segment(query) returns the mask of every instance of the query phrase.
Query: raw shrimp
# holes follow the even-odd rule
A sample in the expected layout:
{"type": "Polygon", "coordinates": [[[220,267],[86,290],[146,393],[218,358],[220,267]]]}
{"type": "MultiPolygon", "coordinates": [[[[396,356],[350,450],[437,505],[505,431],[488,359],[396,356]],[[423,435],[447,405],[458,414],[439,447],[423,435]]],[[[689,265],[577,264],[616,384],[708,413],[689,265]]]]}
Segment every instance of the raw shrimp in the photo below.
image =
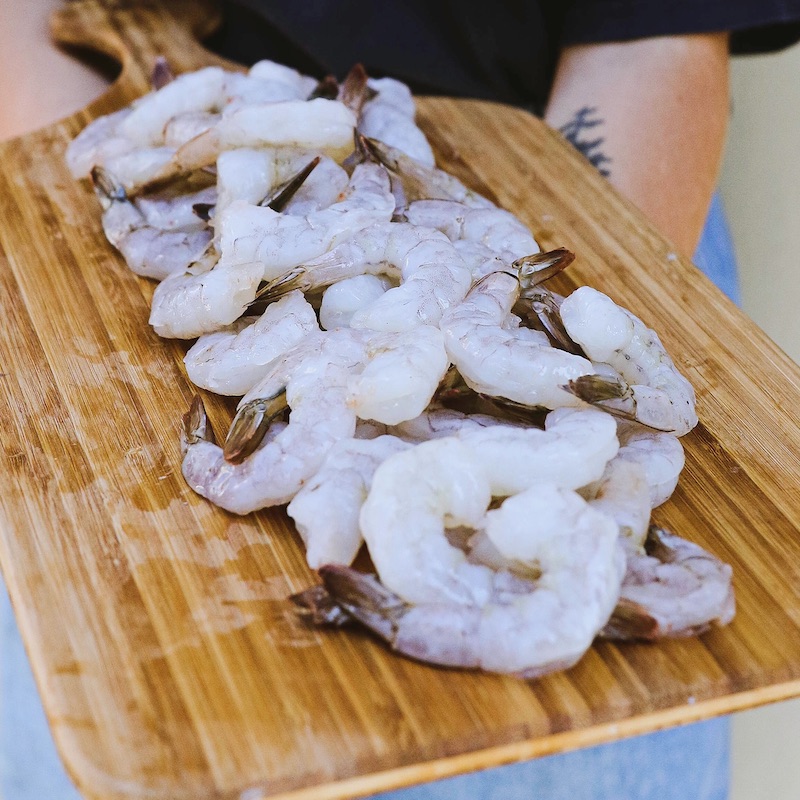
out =
{"type": "Polygon", "coordinates": [[[198,386],[223,395],[243,395],[261,380],[269,369],[272,361],[299,343],[310,333],[319,331],[315,313],[300,292],[293,292],[268,307],[260,318],[245,317],[225,329],[200,337],[187,353],[184,360],[189,378],[198,386]]]}
{"type": "Polygon", "coordinates": [[[359,365],[363,348],[359,342],[348,338],[319,335],[313,347],[299,346],[277,362],[259,385],[258,397],[254,402],[242,401],[231,432],[243,440],[229,438],[226,444],[236,456],[245,455],[239,463],[231,463],[222,448],[208,440],[202,407],[196,407],[184,421],[183,439],[184,445],[183,474],[191,489],[232,513],[245,514],[263,507],[287,503],[308,479],[316,473],[333,444],[339,440],[353,438],[357,417],[347,402],[348,380],[355,364],[359,365]],[[288,406],[291,410],[289,424],[273,437],[264,437],[250,453],[249,427],[267,427],[288,406]]]}
{"type": "Polygon", "coordinates": [[[177,197],[141,199],[135,203],[129,200],[121,187],[115,185],[110,175],[101,168],[95,167],[92,173],[97,194],[104,209],[102,220],[105,233],[110,243],[120,251],[129,267],[139,275],[161,280],[174,273],[182,273],[203,256],[212,241],[213,235],[208,226],[192,212],[193,205],[213,199],[214,191],[208,189],[177,197]]]}
{"type": "Polygon", "coordinates": [[[438,231],[404,223],[387,222],[364,228],[337,247],[317,258],[287,272],[262,289],[260,295],[268,299],[295,288],[308,291],[348,278],[367,273],[387,275],[401,281],[400,285],[390,289],[353,314],[350,325],[354,327],[388,331],[398,331],[424,324],[437,324],[444,309],[461,300],[468,290],[471,279],[469,270],[447,237],[438,231]]]}
{"type": "Polygon", "coordinates": [[[403,205],[422,199],[435,199],[454,200],[475,208],[487,208],[494,207],[494,203],[468,188],[455,177],[440,169],[426,166],[397,148],[360,135],[358,142],[365,157],[372,158],[385,166],[399,182],[404,200],[403,205]]]}
{"type": "Polygon", "coordinates": [[[289,100],[241,106],[222,116],[214,126],[180,147],[160,169],[151,173],[146,180],[140,181],[135,188],[142,189],[151,184],[164,182],[213,164],[223,151],[237,148],[280,147],[284,146],[321,152],[340,162],[351,152],[356,119],[352,111],[338,101],[317,98],[312,100],[289,100]]]}
{"type": "Polygon", "coordinates": [[[498,510],[487,511],[492,494],[492,478],[479,451],[453,437],[427,442],[388,458],[376,471],[370,492],[361,514],[361,526],[383,586],[357,574],[327,567],[320,571],[329,590],[349,613],[389,640],[395,649],[417,659],[453,666],[474,667],[532,677],[569,666],[579,659],[607,620],[617,600],[621,575],[616,526],[601,514],[593,511],[578,495],[550,484],[534,487],[505,501],[498,510]],[[506,570],[495,571],[484,565],[469,563],[464,552],[447,541],[445,526],[486,526],[506,549],[538,565],[539,578],[525,580],[506,570]],[[341,582],[331,582],[330,577],[341,576],[341,582]]]}
{"type": "Polygon", "coordinates": [[[413,446],[394,436],[381,435],[371,439],[349,439],[338,442],[332,447],[321,468],[301,489],[287,507],[288,515],[293,518],[306,547],[306,558],[310,567],[315,569],[328,563],[351,564],[363,542],[359,527],[359,512],[369,490],[373,475],[379,464],[395,453],[413,446]]]}
{"type": "Polygon", "coordinates": [[[697,423],[694,389],[687,379],[680,374],[654,331],[647,328],[641,320],[593,288],[584,285],[562,301],[560,312],[564,326],[570,336],[593,361],[609,364],[622,377],[618,379],[593,376],[570,380],[570,391],[580,398],[629,419],[633,419],[654,429],[671,432],[679,436],[689,432],[697,423]]]}
{"type": "Polygon", "coordinates": [[[107,158],[127,152],[134,146],[127,138],[118,133],[119,124],[132,112],[132,108],[126,107],[114,113],[97,118],[88,124],[68,145],[65,156],[68,167],[74,178],[88,178],[94,166],[105,162],[107,158]]]}
{"type": "Polygon", "coordinates": [[[577,489],[601,478],[608,463],[617,455],[619,447],[614,420],[603,412],[584,407],[579,409],[561,408],[550,412],[547,416],[544,430],[507,425],[501,425],[460,432],[457,436],[475,451],[479,451],[485,464],[489,465],[492,478],[491,489],[494,496],[513,495],[545,480],[566,489],[577,489]]]}
{"type": "MultiPolygon", "coordinates": [[[[297,176],[315,158],[315,154],[304,150],[267,148],[261,149],[242,148],[223,152],[217,160],[217,183],[219,199],[213,214],[217,215],[234,202],[243,201],[253,205],[269,205],[272,196],[278,188],[297,176]]],[[[287,214],[303,215],[326,208],[336,202],[347,189],[349,178],[345,170],[329,158],[322,156],[282,209],[287,214]]]]}
{"type": "Polygon", "coordinates": [[[160,284],[153,297],[150,321],[158,335],[174,338],[192,338],[224,327],[240,317],[255,298],[259,284],[330,249],[365,226],[389,218],[394,207],[385,171],[377,165],[364,164],[355,168],[344,199],[323,210],[302,216],[294,216],[240,202],[232,203],[221,216],[219,222],[221,258],[214,268],[202,275],[175,275],[160,284]]]}
{"type": "Polygon", "coordinates": [[[509,272],[495,272],[488,275],[473,286],[462,303],[445,312],[439,325],[445,336],[445,344],[451,360],[471,388],[480,393],[501,397],[530,406],[558,407],[583,405],[580,400],[562,387],[569,381],[596,372],[587,359],[551,347],[545,334],[522,327],[506,328],[508,317],[520,293],[520,278],[509,272]]]}
{"type": "Polygon", "coordinates": [[[411,330],[394,333],[357,332],[352,329],[338,329],[361,339],[364,343],[363,369],[351,379],[349,401],[359,418],[392,425],[415,418],[427,408],[449,366],[441,332],[433,326],[422,326],[411,330]]]}
{"type": "Polygon", "coordinates": [[[606,638],[626,640],[692,636],[707,630],[712,624],[725,625],[731,621],[735,613],[731,567],[699,546],[651,524],[644,545],[645,553],[641,555],[629,553],[619,603],[602,634],[606,638]]]}
{"type": "Polygon", "coordinates": [[[358,123],[358,129],[363,135],[400,150],[426,167],[431,168],[435,167],[435,158],[427,139],[414,120],[416,110],[414,101],[408,86],[392,78],[371,79],[367,83],[368,87],[377,94],[364,104],[358,123]]]}
{"type": "Polygon", "coordinates": [[[392,284],[387,278],[377,275],[364,274],[351,277],[337,282],[327,288],[323,293],[319,313],[320,324],[324,329],[329,330],[339,327],[349,327],[353,315],[362,308],[373,302],[390,288],[392,284]]]}
{"type": "Polygon", "coordinates": [[[665,502],[673,493],[685,463],[685,457],[683,447],[679,439],[672,434],[647,430],[636,424],[618,420],[618,435],[621,445],[618,458],[638,464],[643,468],[650,494],[650,505],[654,508],[665,502]]]}
{"type": "Polygon", "coordinates": [[[485,208],[473,208],[461,202],[442,200],[418,200],[410,204],[403,214],[411,224],[435,228],[443,232],[453,242],[461,241],[474,242],[483,245],[500,259],[506,266],[527,255],[538,253],[540,248],[526,226],[511,213],[497,207],[485,208]]]}

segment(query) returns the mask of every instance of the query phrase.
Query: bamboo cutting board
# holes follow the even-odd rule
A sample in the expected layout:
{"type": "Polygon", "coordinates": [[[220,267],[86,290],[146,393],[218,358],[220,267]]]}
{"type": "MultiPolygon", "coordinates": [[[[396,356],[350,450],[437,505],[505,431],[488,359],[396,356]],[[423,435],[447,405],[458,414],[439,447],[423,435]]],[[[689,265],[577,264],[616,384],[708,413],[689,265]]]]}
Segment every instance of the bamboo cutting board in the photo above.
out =
{"type": "MultiPolygon", "coordinates": [[[[180,474],[178,423],[193,393],[182,368],[183,345],[158,339],[146,325],[151,284],[132,275],[101,234],[98,206],[87,183],[72,181],[62,160],[65,145],[87,121],[145,92],[153,57],[163,53],[180,72],[216,60],[194,43],[215,21],[201,3],[174,3],[170,14],[153,3],[81,0],[66,5],[53,27],[60,40],[104,51],[124,64],[118,84],[86,111],[38,133],[0,146],[0,436],[6,462],[0,478],[0,559],[53,732],[70,774],[86,797],[100,799],[341,798],[355,796],[696,720],[800,694],[800,434],[794,420],[800,404],[800,370],[686,262],[561,139],[525,112],[483,103],[424,98],[420,117],[442,165],[526,220],[544,247],[567,246],[579,255],[566,281],[593,284],[654,326],[697,389],[700,424],[685,440],[688,462],[677,493],[657,514],[657,521],[712,550],[734,568],[738,613],[732,625],[691,640],[629,645],[598,643],[575,668],[535,681],[433,668],[394,656],[360,632],[317,632],[302,625],[285,598],[316,581],[283,509],[238,518],[211,506],[188,489],[180,474]]],[[[227,428],[231,408],[212,398],[210,414],[218,432],[227,428]]]]}

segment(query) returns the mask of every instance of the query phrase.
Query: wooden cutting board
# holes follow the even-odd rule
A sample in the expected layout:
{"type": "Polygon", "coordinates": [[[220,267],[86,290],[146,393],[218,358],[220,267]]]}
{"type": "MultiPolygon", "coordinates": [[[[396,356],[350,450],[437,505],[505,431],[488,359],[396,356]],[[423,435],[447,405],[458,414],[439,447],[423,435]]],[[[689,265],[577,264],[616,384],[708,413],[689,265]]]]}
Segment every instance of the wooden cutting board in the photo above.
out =
{"type": "MultiPolygon", "coordinates": [[[[201,3],[172,3],[170,14],[155,3],[79,0],[66,6],[53,25],[59,40],[93,47],[122,62],[122,76],[106,96],[69,120],[0,147],[0,434],[5,460],[0,479],[0,560],[58,747],[79,789],[89,798],[335,798],[355,796],[657,729],[800,694],[800,433],[795,420],[800,404],[800,369],[686,262],[557,135],[522,111],[485,103],[423,98],[419,116],[442,165],[526,220],[543,246],[567,246],[579,255],[566,281],[593,284],[639,314],[657,330],[697,389],[700,424],[686,439],[687,465],[675,497],[657,512],[657,521],[707,547],[733,566],[739,611],[732,625],[697,638],[651,645],[598,643],[574,669],[535,681],[435,668],[393,656],[379,643],[358,632],[320,632],[304,627],[285,598],[316,581],[304,562],[302,545],[282,509],[239,518],[215,508],[189,491],[180,474],[178,423],[193,394],[182,367],[183,344],[159,340],[146,325],[152,285],[130,273],[102,235],[98,207],[88,182],[74,182],[63,163],[63,148],[85,123],[143,93],[154,55],[165,54],[178,71],[218,61],[194,43],[216,20],[201,3]]],[[[211,416],[218,432],[227,428],[231,408],[211,398],[211,416]]]]}

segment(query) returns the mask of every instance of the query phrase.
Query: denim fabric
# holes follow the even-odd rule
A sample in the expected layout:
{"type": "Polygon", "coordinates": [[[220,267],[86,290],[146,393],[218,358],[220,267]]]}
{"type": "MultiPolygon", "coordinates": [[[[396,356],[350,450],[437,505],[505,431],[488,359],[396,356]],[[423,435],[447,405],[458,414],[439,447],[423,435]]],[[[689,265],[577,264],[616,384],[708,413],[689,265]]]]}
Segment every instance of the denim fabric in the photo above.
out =
{"type": "MultiPolygon", "coordinates": [[[[728,793],[729,769],[729,719],[718,719],[587,749],[480,772],[376,796],[374,800],[449,800],[459,798],[474,800],[689,800],[725,800],[728,793]]],[[[4,587],[0,586],[0,799],[5,800],[81,800],[66,774],[56,753],[4,587]]],[[[737,303],[739,294],[734,255],[719,197],[715,197],[695,262],[737,303]]]]}

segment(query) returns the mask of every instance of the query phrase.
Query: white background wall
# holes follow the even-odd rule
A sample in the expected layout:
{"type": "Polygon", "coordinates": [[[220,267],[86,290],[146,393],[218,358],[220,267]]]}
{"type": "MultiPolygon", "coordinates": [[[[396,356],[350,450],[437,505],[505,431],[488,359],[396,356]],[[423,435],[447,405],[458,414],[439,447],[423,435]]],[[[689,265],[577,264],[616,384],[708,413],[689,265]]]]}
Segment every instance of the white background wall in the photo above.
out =
{"type": "MultiPolygon", "coordinates": [[[[721,183],[721,188],[739,261],[744,310],[794,359],[800,362],[800,44],[778,55],[737,58],[733,65],[733,103],[731,123],[721,183]]],[[[731,800],[797,800],[800,796],[800,699],[735,715],[733,726],[733,788],[731,800]]]]}

